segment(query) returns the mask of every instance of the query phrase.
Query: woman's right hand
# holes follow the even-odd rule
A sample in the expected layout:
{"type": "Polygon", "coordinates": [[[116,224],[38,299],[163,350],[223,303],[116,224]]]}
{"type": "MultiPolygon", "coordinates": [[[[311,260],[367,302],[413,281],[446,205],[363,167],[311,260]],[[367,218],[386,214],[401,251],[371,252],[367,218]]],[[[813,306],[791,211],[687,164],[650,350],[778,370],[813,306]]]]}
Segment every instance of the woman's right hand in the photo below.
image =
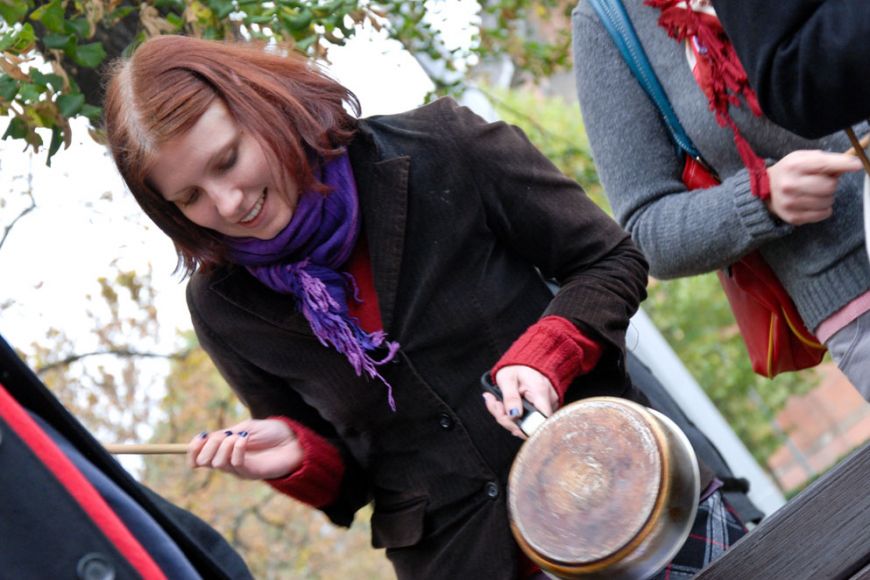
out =
{"type": "Polygon", "coordinates": [[[770,183],[771,195],[765,202],[769,211],[784,222],[794,225],[799,225],[818,222],[831,216],[838,180],[841,175],[848,172],[861,170],[862,166],[860,160],[853,156],[816,150],[800,150],[788,154],[768,169],[770,183]]]}
{"type": "Polygon", "coordinates": [[[224,429],[198,435],[188,444],[187,457],[188,465],[193,468],[205,467],[217,469],[233,474],[243,479],[273,479],[285,477],[300,467],[303,457],[303,450],[293,430],[283,421],[276,419],[268,419],[262,420],[250,419],[224,429]]]}

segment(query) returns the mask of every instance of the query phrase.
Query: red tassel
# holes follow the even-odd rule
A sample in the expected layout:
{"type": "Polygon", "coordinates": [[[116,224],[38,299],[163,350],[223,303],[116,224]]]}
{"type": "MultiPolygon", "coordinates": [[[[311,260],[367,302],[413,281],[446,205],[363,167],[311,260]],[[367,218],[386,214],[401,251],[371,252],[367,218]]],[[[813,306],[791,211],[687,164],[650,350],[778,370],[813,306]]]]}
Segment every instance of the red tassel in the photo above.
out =
{"type": "Polygon", "coordinates": [[[769,198],[770,190],[765,161],[756,154],[747,140],[743,137],[730,114],[730,107],[741,107],[744,103],[755,116],[760,116],[762,112],[756,95],[749,85],[747,75],[718,19],[712,15],[695,11],[690,8],[678,6],[679,0],[645,0],[645,5],[662,10],[658,22],[667,32],[669,36],[682,43],[694,36],[706,52],[699,56],[698,66],[703,73],[699,76],[705,80],[699,83],[720,126],[727,127],[732,131],[739,155],[750,174],[750,185],[753,194],[761,199],[769,198]]]}

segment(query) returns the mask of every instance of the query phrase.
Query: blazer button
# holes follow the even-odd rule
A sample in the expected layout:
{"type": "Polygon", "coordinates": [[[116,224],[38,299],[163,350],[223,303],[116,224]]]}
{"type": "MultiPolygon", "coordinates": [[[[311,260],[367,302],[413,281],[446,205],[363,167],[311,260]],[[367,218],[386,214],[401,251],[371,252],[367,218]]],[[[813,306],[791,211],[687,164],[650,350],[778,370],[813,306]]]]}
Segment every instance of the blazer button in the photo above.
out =
{"type": "Polygon", "coordinates": [[[496,499],[500,495],[500,491],[499,486],[496,482],[488,482],[485,486],[485,492],[488,497],[492,499],[496,499]]]}
{"type": "Polygon", "coordinates": [[[439,418],[439,424],[442,429],[447,430],[451,430],[454,426],[454,420],[446,413],[442,413],[439,418]]]}
{"type": "Polygon", "coordinates": [[[113,580],[116,576],[115,568],[107,557],[99,553],[90,553],[82,557],[79,561],[77,567],[77,575],[80,580],[113,580]]]}

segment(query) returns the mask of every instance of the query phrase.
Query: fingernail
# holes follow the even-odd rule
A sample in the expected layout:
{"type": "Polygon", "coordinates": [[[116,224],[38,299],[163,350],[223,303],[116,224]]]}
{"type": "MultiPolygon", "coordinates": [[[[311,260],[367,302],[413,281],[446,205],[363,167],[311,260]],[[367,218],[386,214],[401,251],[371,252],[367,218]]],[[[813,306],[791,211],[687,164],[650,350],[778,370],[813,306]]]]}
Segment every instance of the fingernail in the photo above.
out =
{"type": "Polygon", "coordinates": [[[225,433],[226,436],[229,436],[233,434],[234,433],[230,430],[226,430],[225,433]]]}
{"type": "Polygon", "coordinates": [[[243,437],[247,437],[248,433],[247,431],[241,431],[240,433],[239,431],[239,436],[243,437]]]}
{"type": "Polygon", "coordinates": [[[199,434],[199,438],[204,439],[208,437],[208,433],[206,432],[202,432],[199,434]]]}
{"type": "Polygon", "coordinates": [[[509,410],[509,415],[512,417],[516,417],[520,415],[520,411],[519,409],[514,407],[509,410]]]}

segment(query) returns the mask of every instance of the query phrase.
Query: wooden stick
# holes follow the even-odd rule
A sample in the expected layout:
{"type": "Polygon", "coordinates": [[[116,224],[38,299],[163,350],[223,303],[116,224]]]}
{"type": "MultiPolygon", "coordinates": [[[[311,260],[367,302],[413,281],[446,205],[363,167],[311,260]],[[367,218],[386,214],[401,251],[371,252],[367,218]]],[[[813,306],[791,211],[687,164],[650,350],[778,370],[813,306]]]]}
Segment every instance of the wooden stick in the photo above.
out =
{"type": "Polygon", "coordinates": [[[185,454],[187,450],[187,444],[173,443],[168,444],[111,444],[103,446],[112,454],[185,454]]]}
{"type": "Polygon", "coordinates": [[[864,149],[865,146],[859,141],[851,127],[847,127],[845,130],[849,139],[852,144],[856,154],[862,162],[865,172],[870,176],[870,162],[864,149]]]}
{"type": "MultiPolygon", "coordinates": [[[[866,134],[858,143],[862,149],[866,149],[869,144],[870,146],[870,133],[866,134]]],[[[851,155],[857,155],[857,151],[854,145],[852,147],[845,151],[844,150],[844,154],[851,155]]]]}

